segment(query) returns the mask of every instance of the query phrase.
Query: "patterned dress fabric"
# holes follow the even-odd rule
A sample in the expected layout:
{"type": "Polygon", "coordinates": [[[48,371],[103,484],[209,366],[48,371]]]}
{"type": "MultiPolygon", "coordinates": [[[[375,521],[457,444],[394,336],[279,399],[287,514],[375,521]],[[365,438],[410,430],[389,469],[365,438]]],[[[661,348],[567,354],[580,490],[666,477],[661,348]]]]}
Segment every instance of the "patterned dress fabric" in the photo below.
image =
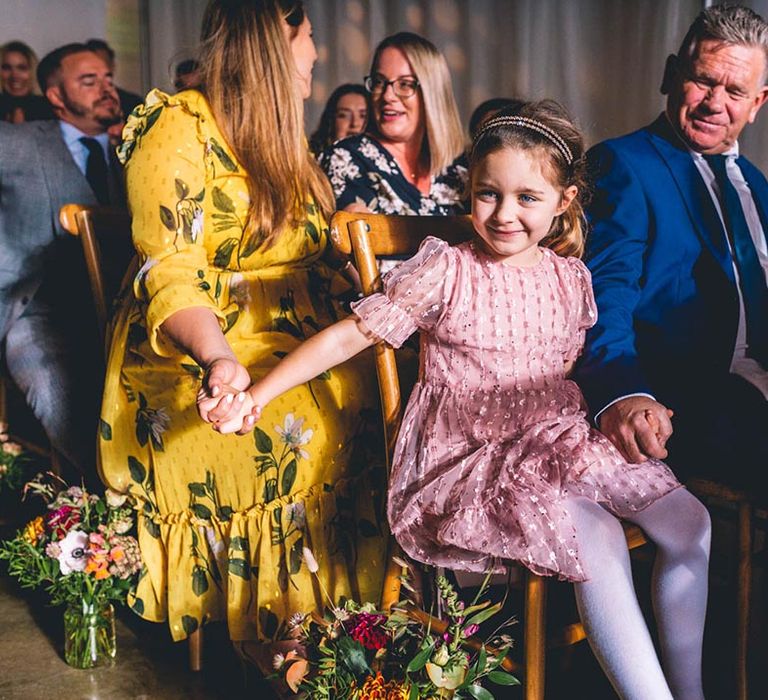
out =
{"type": "Polygon", "coordinates": [[[464,155],[460,156],[449,166],[432,178],[429,193],[425,195],[406,179],[396,161],[381,144],[369,135],[356,135],[337,142],[321,156],[320,163],[330,180],[335,194],[337,209],[343,209],[353,203],[362,204],[375,213],[393,215],[455,215],[465,213],[462,197],[467,177],[467,170],[464,155]]]}
{"type": "Polygon", "coordinates": [[[204,306],[216,315],[232,349],[254,379],[260,377],[306,337],[345,315],[340,301],[351,290],[321,259],[327,243],[327,225],[311,201],[306,204],[306,221],[286,232],[268,249],[245,226],[249,197],[243,170],[229,150],[202,95],[194,90],[171,97],[154,90],[127,122],[122,151],[133,218],[133,236],[142,264],[131,291],[127,290],[119,308],[108,366],[99,442],[102,477],[114,489],[131,492],[138,500],[140,546],[146,566],[130,607],[148,620],[168,620],[174,640],[182,639],[207,620],[226,620],[233,640],[272,638],[287,616],[321,605],[319,584],[301,559],[302,546],[311,547],[320,565],[319,577],[332,596],[376,601],[380,593],[384,554],[383,483],[373,484],[369,474],[384,474],[375,373],[369,356],[358,357],[277,398],[267,406],[253,436],[218,435],[198,417],[194,400],[203,374],[200,367],[169,344],[159,329],[164,320],[180,309],[204,306]]]}
{"type": "Polygon", "coordinates": [[[569,496],[581,495],[600,503],[619,517],[641,510],[680,485],[668,467],[655,459],[636,466],[625,462],[613,445],[587,423],[583,398],[577,385],[565,377],[565,363],[577,357],[583,345],[585,330],[595,323],[596,313],[588,269],[576,258],[562,258],[546,248],[538,265],[518,268],[493,260],[474,241],[454,247],[429,237],[415,257],[395,268],[385,280],[385,292],[353,303],[353,311],[373,334],[397,347],[415,330],[422,330],[422,369],[406,409],[394,457],[388,497],[388,517],[393,533],[407,554],[420,561],[457,570],[484,571],[506,560],[518,560],[534,572],[573,581],[584,580],[571,519],[564,503],[569,496]]]}

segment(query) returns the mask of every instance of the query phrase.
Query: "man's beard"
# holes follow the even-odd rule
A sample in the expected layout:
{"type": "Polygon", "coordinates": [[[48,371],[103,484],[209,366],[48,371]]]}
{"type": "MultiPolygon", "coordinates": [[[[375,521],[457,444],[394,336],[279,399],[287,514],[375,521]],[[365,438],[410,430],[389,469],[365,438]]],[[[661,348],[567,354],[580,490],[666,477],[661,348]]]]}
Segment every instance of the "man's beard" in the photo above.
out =
{"type": "Polygon", "coordinates": [[[106,100],[103,98],[97,101],[93,106],[89,108],[82,104],[73,100],[62,90],[62,100],[67,110],[76,116],[84,118],[92,117],[102,126],[106,129],[111,126],[118,123],[122,120],[122,115],[119,103],[114,100],[106,100]],[[98,105],[103,102],[114,105],[114,109],[112,113],[104,113],[96,114],[95,111],[98,105]]]}

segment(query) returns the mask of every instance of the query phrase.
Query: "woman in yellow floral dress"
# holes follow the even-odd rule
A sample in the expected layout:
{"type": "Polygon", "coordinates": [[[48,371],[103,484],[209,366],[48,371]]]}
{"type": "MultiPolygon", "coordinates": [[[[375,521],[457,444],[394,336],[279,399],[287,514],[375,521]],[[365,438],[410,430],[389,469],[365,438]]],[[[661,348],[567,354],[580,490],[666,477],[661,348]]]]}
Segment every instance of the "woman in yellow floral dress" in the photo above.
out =
{"type": "Polygon", "coordinates": [[[269,640],[290,614],[322,605],[318,585],[302,561],[302,546],[311,547],[320,565],[319,577],[332,595],[375,601],[380,593],[383,559],[382,486],[373,482],[382,456],[373,369],[365,357],[322,375],[272,403],[257,432],[246,437],[220,435],[198,416],[196,398],[200,390],[202,416],[206,400],[220,395],[224,384],[243,390],[306,337],[345,314],[340,302],[352,292],[345,280],[322,260],[327,246],[326,216],[333,202],[328,183],[309,154],[303,134],[303,99],[309,95],[315,49],[301,3],[294,0],[212,1],[203,23],[205,94],[189,90],[172,97],[155,90],[127,122],[122,148],[136,245],[142,266],[118,313],[109,360],[99,442],[103,480],[112,488],[133,493],[139,501],[139,539],[146,567],[130,606],[153,622],[168,619],[174,640],[182,639],[209,620],[226,620],[232,640],[269,640]]]}

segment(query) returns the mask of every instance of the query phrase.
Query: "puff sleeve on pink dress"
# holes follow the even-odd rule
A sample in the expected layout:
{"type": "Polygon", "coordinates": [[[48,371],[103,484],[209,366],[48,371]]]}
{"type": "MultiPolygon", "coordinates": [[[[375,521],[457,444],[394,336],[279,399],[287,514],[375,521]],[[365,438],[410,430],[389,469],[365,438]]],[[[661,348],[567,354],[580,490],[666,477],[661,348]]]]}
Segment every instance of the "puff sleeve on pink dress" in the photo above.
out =
{"type": "Polygon", "coordinates": [[[438,239],[427,239],[416,256],[385,277],[385,291],[352,305],[355,313],[373,334],[398,347],[417,328],[424,333],[420,375],[404,413],[390,477],[388,511],[391,530],[405,551],[416,560],[460,570],[484,571],[506,560],[518,560],[535,572],[573,581],[585,580],[566,503],[569,496],[587,496],[620,517],[642,509],[680,485],[666,465],[654,459],[639,465],[628,464],[604,436],[589,426],[580,389],[565,376],[565,364],[580,354],[585,332],[597,319],[588,269],[576,258],[561,258],[546,248],[538,265],[519,268],[493,260],[473,241],[452,248],[438,239]]]}

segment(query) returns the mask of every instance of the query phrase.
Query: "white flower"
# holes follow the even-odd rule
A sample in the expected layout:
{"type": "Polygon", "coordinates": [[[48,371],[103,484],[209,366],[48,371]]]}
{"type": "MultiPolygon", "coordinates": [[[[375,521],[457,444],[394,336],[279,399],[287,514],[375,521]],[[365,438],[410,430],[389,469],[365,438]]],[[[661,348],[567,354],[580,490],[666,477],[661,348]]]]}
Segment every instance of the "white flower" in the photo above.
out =
{"type": "Polygon", "coordinates": [[[275,670],[280,670],[285,662],[285,656],[281,653],[276,653],[273,658],[272,665],[275,670]]]}
{"type": "Polygon", "coordinates": [[[226,552],[225,542],[216,538],[216,533],[212,527],[204,527],[204,534],[211,551],[214,555],[218,562],[225,554],[226,552]]]}
{"type": "Polygon", "coordinates": [[[18,456],[22,451],[22,446],[14,442],[6,441],[2,443],[2,450],[3,452],[12,456],[18,456]]]}
{"type": "Polygon", "coordinates": [[[303,502],[295,502],[287,504],[286,510],[288,517],[288,521],[294,525],[296,529],[301,530],[303,529],[306,523],[306,509],[303,502]]]}
{"type": "Polygon", "coordinates": [[[203,209],[196,209],[191,225],[191,237],[193,242],[197,241],[198,237],[203,231],[203,209]]]}
{"type": "Polygon", "coordinates": [[[65,537],[59,542],[60,552],[58,559],[61,572],[64,576],[74,572],[79,572],[84,570],[87,562],[87,553],[88,537],[87,533],[77,530],[70,530],[65,537]]]}
{"type": "Polygon", "coordinates": [[[298,627],[302,625],[306,618],[306,614],[298,612],[293,614],[288,618],[287,625],[289,629],[293,629],[298,627]]]}
{"type": "Polygon", "coordinates": [[[128,494],[120,493],[108,487],[105,492],[105,498],[108,505],[113,509],[121,507],[124,504],[128,497],[128,494]]]}
{"type": "Polygon", "coordinates": [[[250,286],[241,273],[236,273],[231,276],[229,289],[230,297],[230,301],[235,303],[240,309],[247,307],[250,301],[250,286]]]}
{"type": "Polygon", "coordinates": [[[170,425],[170,418],[165,409],[161,407],[157,409],[146,409],[145,411],[149,428],[152,434],[155,444],[162,442],[162,434],[167,430],[170,425]]]}
{"type": "Polygon", "coordinates": [[[303,417],[295,420],[293,414],[289,413],[285,417],[283,426],[274,426],[275,431],[281,436],[281,441],[287,445],[296,455],[308,460],[309,454],[301,448],[310,441],[314,433],[313,429],[302,430],[305,419],[303,417]]]}
{"type": "Polygon", "coordinates": [[[159,261],[156,259],[149,257],[147,258],[141,267],[138,271],[135,277],[135,282],[139,284],[143,282],[151,268],[155,266],[159,261]]]}
{"type": "Polygon", "coordinates": [[[127,516],[113,521],[112,526],[114,532],[121,535],[126,533],[132,528],[133,524],[133,519],[129,516],[127,516]]]}
{"type": "Polygon", "coordinates": [[[379,170],[388,174],[392,174],[394,171],[389,162],[386,155],[382,153],[380,149],[373,142],[366,138],[363,138],[360,143],[359,152],[364,156],[374,162],[374,164],[379,170]]]}
{"type": "Polygon", "coordinates": [[[358,165],[352,163],[352,156],[350,152],[343,148],[335,148],[331,154],[328,163],[328,170],[327,174],[331,182],[334,193],[337,197],[345,191],[347,181],[358,179],[361,177],[360,171],[358,165]]]}
{"type": "Polygon", "coordinates": [[[306,565],[308,569],[311,573],[317,573],[319,569],[319,566],[311,550],[307,547],[302,547],[302,556],[306,565]]]}

